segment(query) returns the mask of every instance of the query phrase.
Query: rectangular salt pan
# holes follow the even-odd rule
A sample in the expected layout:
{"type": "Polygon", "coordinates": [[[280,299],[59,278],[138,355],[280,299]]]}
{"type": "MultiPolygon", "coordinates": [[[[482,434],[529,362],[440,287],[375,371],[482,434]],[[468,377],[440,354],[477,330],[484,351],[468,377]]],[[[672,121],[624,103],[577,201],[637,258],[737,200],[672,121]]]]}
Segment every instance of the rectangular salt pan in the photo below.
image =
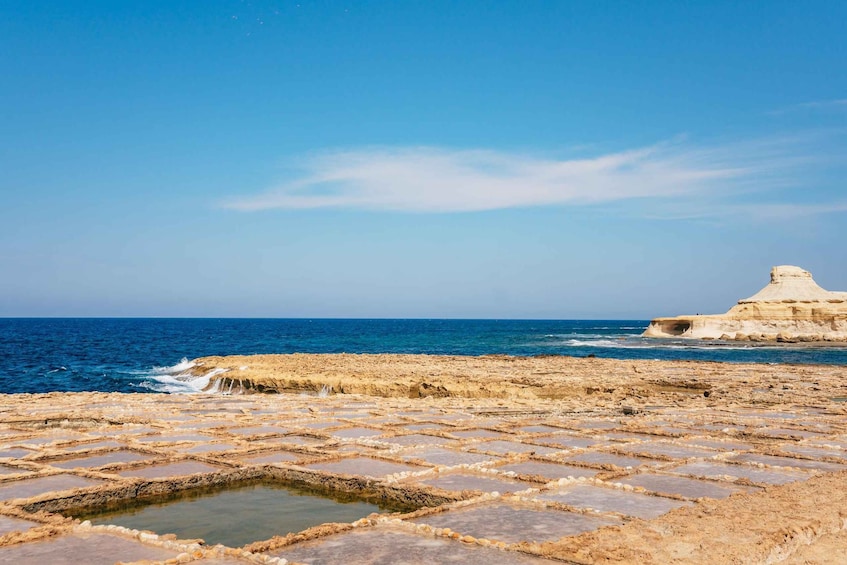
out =
{"type": "Polygon", "coordinates": [[[556,435],[543,436],[532,438],[532,442],[556,446],[560,446],[564,449],[572,448],[576,448],[580,449],[596,445],[601,442],[594,439],[584,437],[574,436],[566,434],[554,434],[556,435]]]}
{"type": "Polygon", "coordinates": [[[151,479],[164,478],[187,475],[198,473],[208,473],[221,470],[220,468],[203,463],[194,461],[185,461],[176,463],[157,465],[122,471],[116,474],[125,477],[135,477],[151,479]]]}
{"type": "Polygon", "coordinates": [[[605,488],[588,485],[575,485],[562,489],[556,493],[542,494],[536,498],[549,501],[560,502],[574,507],[587,508],[601,512],[615,512],[644,519],[651,519],[662,515],[673,509],[686,504],[686,502],[609,488],[605,488]]]}
{"type": "Polygon", "coordinates": [[[169,443],[186,442],[208,441],[213,438],[211,436],[203,434],[176,434],[172,435],[158,435],[143,437],[137,437],[135,440],[142,443],[150,443],[165,442],[169,443]]]}
{"type": "Polygon", "coordinates": [[[684,475],[689,475],[717,480],[735,480],[743,478],[757,484],[783,484],[808,479],[810,475],[804,473],[792,471],[758,469],[750,466],[724,464],[713,462],[696,462],[666,470],[667,472],[684,475]]]}
{"type": "Polygon", "coordinates": [[[200,445],[180,450],[186,453],[208,453],[223,452],[237,449],[238,446],[230,443],[222,443],[218,444],[210,444],[200,445]]]}
{"type": "Polygon", "coordinates": [[[843,460],[847,460],[847,452],[839,449],[829,449],[822,447],[798,445],[782,446],[779,450],[786,452],[816,458],[835,458],[843,460]]]}
{"type": "Polygon", "coordinates": [[[411,435],[398,436],[386,438],[380,438],[379,441],[385,443],[402,446],[435,445],[444,445],[457,443],[458,442],[441,437],[422,434],[409,434],[411,435]]]}
{"type": "Polygon", "coordinates": [[[555,453],[559,450],[547,447],[510,441],[505,441],[496,440],[484,442],[476,443],[470,446],[470,448],[479,451],[496,453],[497,454],[520,453],[534,453],[540,455],[545,455],[555,453]]]}
{"type": "Polygon", "coordinates": [[[284,451],[276,451],[278,452],[266,453],[250,457],[240,458],[242,462],[250,464],[262,464],[285,463],[296,461],[303,458],[305,455],[284,451]]]}
{"type": "Polygon", "coordinates": [[[89,519],[96,524],[115,524],[134,529],[148,530],[161,534],[173,534],[182,539],[201,538],[211,545],[219,543],[232,547],[240,547],[247,543],[298,532],[307,528],[330,522],[352,522],[382,510],[379,505],[358,500],[354,497],[340,493],[336,496],[317,495],[309,490],[294,489],[272,484],[258,483],[229,488],[182,492],[172,496],[143,500],[138,503],[90,515],[80,515],[79,519],[89,519]]]}
{"type": "Polygon", "coordinates": [[[379,478],[403,472],[415,472],[424,470],[421,467],[362,457],[343,459],[338,461],[319,463],[304,465],[305,468],[342,474],[355,475],[379,478]]]}
{"type": "Polygon", "coordinates": [[[0,465],[0,476],[5,475],[17,474],[22,473],[29,473],[30,471],[26,469],[8,466],[0,465]]]}
{"type": "Polygon", "coordinates": [[[591,464],[609,465],[613,465],[620,468],[637,467],[647,464],[655,465],[659,462],[641,458],[626,456],[602,452],[588,452],[567,459],[568,462],[575,462],[591,464]]]}
{"type": "Polygon", "coordinates": [[[630,453],[663,456],[676,459],[686,459],[696,457],[708,458],[717,455],[717,452],[705,449],[681,446],[669,443],[659,442],[650,442],[622,447],[621,450],[630,453]]]}
{"type": "Polygon", "coordinates": [[[334,431],[331,435],[336,438],[349,439],[366,438],[370,438],[383,435],[384,431],[365,428],[348,428],[350,429],[345,429],[334,431]]]}
{"type": "Polygon", "coordinates": [[[86,451],[90,450],[110,448],[121,447],[125,447],[125,445],[115,441],[109,440],[95,442],[65,447],[62,450],[69,452],[86,451]]]}
{"type": "Polygon", "coordinates": [[[594,469],[549,463],[530,461],[515,463],[495,468],[499,471],[510,471],[520,475],[533,476],[537,476],[547,480],[547,481],[570,477],[578,478],[583,477],[593,477],[599,472],[594,469]]]}
{"type": "Polygon", "coordinates": [[[750,444],[734,441],[722,441],[709,438],[694,438],[683,441],[683,443],[700,447],[712,448],[721,451],[745,451],[753,448],[754,447],[750,444]]]}
{"type": "Polygon", "coordinates": [[[95,468],[107,465],[113,464],[135,462],[155,458],[155,456],[126,450],[120,450],[112,452],[84,457],[59,461],[51,461],[47,463],[54,467],[65,469],[71,469],[79,467],[88,468],[95,468]]]}
{"type": "Polygon", "coordinates": [[[29,498],[50,492],[64,491],[69,489],[93,486],[102,483],[98,480],[80,477],[74,475],[64,474],[8,482],[0,486],[0,501],[8,500],[18,498],[29,498]]]}
{"type": "Polygon", "coordinates": [[[465,565],[549,565],[550,561],[515,552],[502,551],[432,536],[415,534],[380,527],[376,528],[359,528],[348,532],[297,544],[270,552],[270,556],[281,556],[292,562],[307,563],[311,565],[334,565],[340,563],[347,565],[424,565],[454,563],[465,565]]]}
{"type": "Polygon", "coordinates": [[[22,564],[77,565],[83,563],[87,565],[112,565],[117,562],[131,562],[144,560],[155,561],[163,561],[176,557],[176,552],[146,545],[127,539],[103,534],[81,535],[74,534],[35,542],[0,547],[0,562],[22,564]]]}
{"type": "Polygon", "coordinates": [[[835,472],[847,468],[843,465],[835,463],[823,462],[785,457],[772,456],[753,453],[745,453],[731,457],[733,461],[783,467],[789,467],[813,470],[823,472],[835,472]]]}
{"type": "Polygon", "coordinates": [[[480,429],[472,429],[474,430],[454,431],[448,432],[453,436],[465,439],[488,438],[502,438],[506,436],[504,433],[490,430],[480,429]]]}
{"type": "Polygon", "coordinates": [[[24,532],[33,527],[39,525],[38,523],[16,518],[4,516],[0,516],[0,536],[7,534],[14,531],[24,532]]]}
{"type": "Polygon", "coordinates": [[[534,485],[525,483],[515,482],[471,474],[455,473],[449,474],[440,474],[437,478],[421,481],[421,484],[431,486],[445,490],[452,491],[462,491],[469,490],[487,492],[512,493],[525,490],[534,485]]]}
{"type": "Polygon", "coordinates": [[[642,487],[652,492],[678,495],[693,499],[705,497],[717,499],[722,499],[736,492],[743,492],[757,490],[756,487],[741,487],[726,483],[720,483],[704,480],[700,480],[683,477],[644,473],[618,480],[624,484],[642,487]]]}
{"type": "Polygon", "coordinates": [[[282,434],[290,432],[288,429],[275,426],[253,426],[255,427],[237,428],[231,428],[226,430],[230,433],[245,436],[259,435],[276,434],[282,434]]]}
{"type": "Polygon", "coordinates": [[[34,452],[28,449],[20,448],[12,448],[8,449],[0,450],[0,457],[7,458],[22,458],[34,452]]]}
{"type": "Polygon", "coordinates": [[[621,523],[616,520],[550,509],[540,510],[529,508],[519,508],[504,504],[494,504],[452,510],[415,519],[414,522],[427,524],[437,528],[448,528],[460,534],[508,543],[553,541],[565,537],[595,530],[601,527],[621,523]]]}
{"type": "Polygon", "coordinates": [[[428,449],[412,450],[403,455],[403,459],[416,459],[421,460],[433,465],[439,465],[452,466],[466,464],[473,464],[499,460],[499,457],[477,453],[471,453],[440,448],[432,448],[428,449]]]}

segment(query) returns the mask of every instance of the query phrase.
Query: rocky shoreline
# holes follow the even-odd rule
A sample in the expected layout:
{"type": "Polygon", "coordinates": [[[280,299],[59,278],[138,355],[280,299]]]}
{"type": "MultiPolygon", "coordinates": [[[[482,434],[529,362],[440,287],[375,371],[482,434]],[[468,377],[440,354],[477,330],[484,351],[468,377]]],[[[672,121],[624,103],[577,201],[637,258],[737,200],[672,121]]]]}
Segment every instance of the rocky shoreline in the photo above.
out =
{"type": "Polygon", "coordinates": [[[800,343],[847,343],[847,293],[827,291],[816,284],[809,272],[794,266],[778,266],[772,268],[769,284],[750,298],[742,299],[725,314],[682,316],[653,319],[643,335],[654,338],[682,338],[747,342],[800,343]]]}
{"type": "Polygon", "coordinates": [[[527,565],[641,563],[827,563],[847,559],[847,366],[771,365],[593,359],[376,355],[289,355],[202,358],[192,367],[195,379],[212,372],[208,387],[219,392],[182,395],[98,393],[0,394],[0,561],[20,563],[67,562],[223,563],[236,564],[441,562],[446,560],[527,565]],[[319,523],[303,531],[285,532],[235,548],[194,537],[182,539],[166,529],[142,530],[72,518],[76,510],[156,499],[161,494],[233,488],[256,481],[305,485],[396,502],[407,509],[370,514],[350,523],[319,523]]]}

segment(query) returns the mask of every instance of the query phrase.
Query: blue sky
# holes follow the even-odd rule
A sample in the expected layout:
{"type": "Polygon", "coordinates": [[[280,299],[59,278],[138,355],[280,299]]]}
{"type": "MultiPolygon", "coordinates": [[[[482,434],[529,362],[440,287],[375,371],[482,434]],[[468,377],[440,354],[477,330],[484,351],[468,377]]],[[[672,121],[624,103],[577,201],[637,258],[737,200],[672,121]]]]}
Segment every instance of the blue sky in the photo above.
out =
{"type": "Polygon", "coordinates": [[[808,268],[823,287],[847,291],[847,5],[843,2],[303,2],[0,2],[0,316],[151,316],[625,318],[722,311],[766,284],[771,265],[795,264],[808,268]]]}

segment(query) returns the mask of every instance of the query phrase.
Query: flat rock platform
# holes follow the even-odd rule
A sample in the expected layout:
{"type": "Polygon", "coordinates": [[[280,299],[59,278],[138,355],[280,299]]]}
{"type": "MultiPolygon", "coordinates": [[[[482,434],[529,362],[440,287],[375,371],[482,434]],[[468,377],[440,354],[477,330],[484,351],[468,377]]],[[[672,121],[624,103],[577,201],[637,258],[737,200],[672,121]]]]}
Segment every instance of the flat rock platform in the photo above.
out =
{"type": "Polygon", "coordinates": [[[203,358],[193,376],[214,371],[213,393],[175,394],[60,393],[0,396],[0,563],[341,563],[649,563],[847,563],[847,367],[817,365],[769,365],[550,358],[318,355],[203,358]],[[201,539],[181,539],[169,530],[140,530],[73,517],[101,508],[207,489],[226,489],[254,483],[289,485],[381,503],[387,509],[347,522],[319,523],[302,531],[283,531],[233,547],[201,539]]]}

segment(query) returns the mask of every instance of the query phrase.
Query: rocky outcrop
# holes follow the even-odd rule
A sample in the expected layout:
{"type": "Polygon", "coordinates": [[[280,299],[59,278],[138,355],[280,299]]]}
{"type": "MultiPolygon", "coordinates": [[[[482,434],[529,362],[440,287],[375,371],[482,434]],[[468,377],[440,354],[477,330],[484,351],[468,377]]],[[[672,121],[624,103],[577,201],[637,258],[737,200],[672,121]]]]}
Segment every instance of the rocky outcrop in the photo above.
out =
{"type": "Polygon", "coordinates": [[[771,282],[755,295],[741,300],[726,313],[721,315],[695,315],[653,319],[644,333],[644,337],[710,339],[749,341],[767,341],[788,343],[803,342],[834,342],[847,341],[847,292],[830,292],[817,285],[809,272],[795,266],[779,266],[771,268],[771,282]]]}

